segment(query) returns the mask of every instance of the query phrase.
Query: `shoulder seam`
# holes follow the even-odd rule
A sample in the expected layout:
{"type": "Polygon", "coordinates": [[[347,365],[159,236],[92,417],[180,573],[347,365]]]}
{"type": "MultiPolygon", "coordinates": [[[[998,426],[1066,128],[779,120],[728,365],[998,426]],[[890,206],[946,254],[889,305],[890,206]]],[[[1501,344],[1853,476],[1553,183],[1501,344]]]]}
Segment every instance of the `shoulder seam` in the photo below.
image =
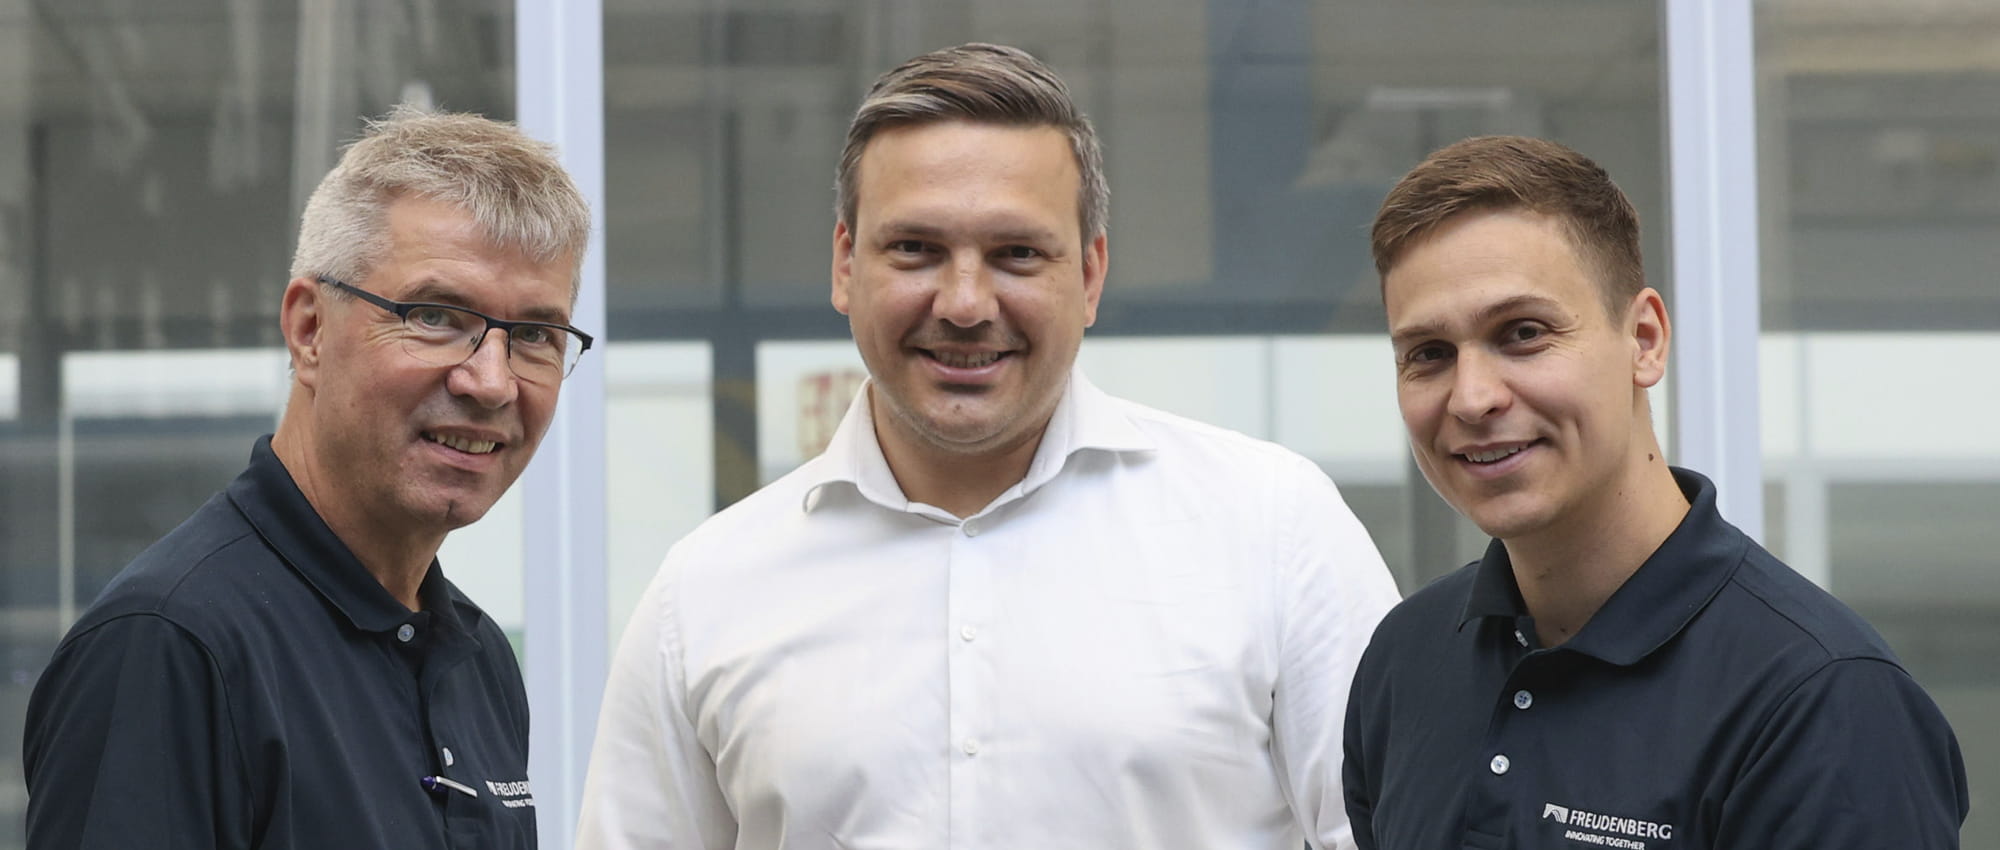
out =
{"type": "MultiPolygon", "coordinates": [[[[210,562],[219,554],[249,537],[259,537],[253,528],[222,541],[193,561],[165,588],[143,608],[125,613],[154,613],[174,624],[178,628],[192,632],[188,625],[174,618],[165,610],[167,604],[198,569],[210,562]]],[[[86,632],[102,624],[93,624],[86,632]]],[[[124,615],[114,615],[111,619],[124,615]]],[[[284,561],[281,555],[278,560],[284,561]]]]}
{"type": "MultiPolygon", "coordinates": [[[[1775,616],[1779,617],[1811,641],[1826,656],[1821,666],[1843,660],[1873,660],[1885,662],[1902,670],[1901,662],[1875,652],[1855,653],[1836,652],[1828,643],[1822,634],[1774,604],[1769,596],[1742,580],[1743,569],[1751,558],[1747,554],[1739,560],[1737,568],[1723,585],[1738,587],[1775,616]]],[[[1820,668],[1815,668],[1814,672],[1802,677],[1801,681],[1816,674],[1820,668]]],[[[1778,566],[1787,569],[1791,569],[1779,561],[1778,566]]]]}
{"type": "MultiPolygon", "coordinates": [[[[165,612],[157,610],[137,610],[113,615],[73,635],[66,636],[62,642],[66,645],[72,640],[97,631],[110,624],[129,619],[148,618],[164,623],[187,638],[191,645],[198,649],[221,689],[220,706],[226,719],[230,741],[230,748],[237,765],[239,782],[244,786],[242,798],[246,807],[254,804],[254,788],[249,787],[250,765],[242,745],[242,740],[230,690],[230,681],[224,673],[213,648],[194,631],[165,612]]],[[[248,820],[251,816],[250,810],[238,814],[248,820]]],[[[242,538],[231,538],[231,544],[242,538]]]]}

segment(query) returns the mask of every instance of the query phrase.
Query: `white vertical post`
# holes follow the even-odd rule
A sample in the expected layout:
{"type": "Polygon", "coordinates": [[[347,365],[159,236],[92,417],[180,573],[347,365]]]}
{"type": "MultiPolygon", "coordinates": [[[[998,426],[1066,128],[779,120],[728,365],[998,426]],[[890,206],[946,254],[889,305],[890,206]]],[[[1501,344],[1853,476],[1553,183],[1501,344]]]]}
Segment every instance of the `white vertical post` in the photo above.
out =
{"type": "Polygon", "coordinates": [[[1720,513],[1753,537],[1762,540],[1763,512],[1758,383],[1759,277],[1753,16],[1751,0],[1663,0],[1669,169],[1676,370],[1674,415],[1677,440],[1676,462],[1709,475],[1717,484],[1720,513]]]}
{"type": "Polygon", "coordinates": [[[530,770],[537,806],[539,846],[553,850],[571,846],[608,660],[606,629],[606,514],[605,391],[606,303],[603,247],[604,183],[601,0],[515,0],[516,89],[518,122],[528,134],[557,145],[563,163],[591,206],[594,234],[584,262],[572,324],[596,335],[597,343],[565,382],[553,424],[522,481],[525,606],[526,681],[532,715],[530,770]]]}

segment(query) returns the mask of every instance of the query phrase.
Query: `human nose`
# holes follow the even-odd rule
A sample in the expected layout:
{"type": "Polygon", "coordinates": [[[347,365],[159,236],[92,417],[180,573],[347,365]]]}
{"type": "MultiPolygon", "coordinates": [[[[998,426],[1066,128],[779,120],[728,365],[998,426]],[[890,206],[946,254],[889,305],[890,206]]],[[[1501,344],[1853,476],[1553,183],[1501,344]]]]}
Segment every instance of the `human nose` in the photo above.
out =
{"type": "Polygon", "coordinates": [[[518,394],[518,385],[510,364],[507,332],[489,327],[477,341],[469,357],[450,372],[447,379],[447,386],[453,394],[470,399],[484,407],[498,409],[512,402],[518,394]]]}
{"type": "Polygon", "coordinates": [[[993,320],[997,312],[997,300],[990,272],[981,258],[956,257],[946,266],[944,277],[934,298],[933,311],[938,317],[960,328],[970,328],[993,320]]]}
{"type": "Polygon", "coordinates": [[[1476,424],[1504,410],[1512,398],[1499,364],[1481,353],[1461,351],[1455,364],[1448,409],[1450,414],[1466,424],[1476,424]]]}

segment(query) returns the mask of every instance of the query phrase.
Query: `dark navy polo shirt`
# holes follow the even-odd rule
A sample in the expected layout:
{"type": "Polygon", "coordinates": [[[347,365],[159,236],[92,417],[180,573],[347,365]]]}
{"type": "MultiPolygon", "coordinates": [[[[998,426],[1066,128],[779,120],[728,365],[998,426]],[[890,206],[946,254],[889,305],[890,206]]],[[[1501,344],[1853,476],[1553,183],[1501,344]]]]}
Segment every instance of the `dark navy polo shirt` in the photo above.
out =
{"type": "Polygon", "coordinates": [[[423,611],[412,613],[383,588],[320,519],[264,439],[255,448],[247,471],[123,570],[64,638],[30,698],[25,734],[28,845],[41,850],[76,848],[533,848],[535,808],[527,787],[528,711],[520,673],[505,635],[432,565],[418,592],[423,611]],[[427,791],[425,776],[446,779],[427,791]]]}
{"type": "Polygon", "coordinates": [[[1482,560],[1432,583],[1395,608],[1378,627],[1357,671],[1344,730],[1347,808],[1360,847],[1400,850],[1463,848],[1933,848],[1954,847],[1969,804],[1965,773],[1955,737],[1937,707],[1906,673],[1879,635],[1851,610],[1783,564],[1717,514],[1713,484],[1696,473],[1673,471],[1692,507],[1680,526],[1570,641],[1543,648],[1522,602],[1504,546],[1495,540],[1482,560]]]}

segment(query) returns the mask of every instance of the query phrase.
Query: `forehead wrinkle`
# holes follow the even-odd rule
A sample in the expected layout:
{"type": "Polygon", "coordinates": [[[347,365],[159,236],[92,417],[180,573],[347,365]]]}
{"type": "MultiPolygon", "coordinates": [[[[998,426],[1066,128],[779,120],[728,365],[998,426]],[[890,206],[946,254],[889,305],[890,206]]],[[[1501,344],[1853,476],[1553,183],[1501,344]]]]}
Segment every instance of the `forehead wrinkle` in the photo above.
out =
{"type": "MultiPolygon", "coordinates": [[[[1560,301],[1547,296],[1536,294],[1520,294],[1501,299],[1481,306],[1467,315],[1461,324],[1476,327],[1487,324],[1498,317],[1530,309],[1548,310],[1567,313],[1560,301]]],[[[1413,339],[1443,336],[1449,326],[1456,324],[1447,319],[1429,319],[1392,330],[1391,340],[1399,344],[1413,339]]]]}
{"type": "MultiPolygon", "coordinates": [[[[989,223],[975,222],[968,229],[984,240],[998,242],[1047,243],[1057,241],[1059,235],[1045,227],[1011,221],[1000,221],[989,223]]],[[[941,226],[928,220],[902,219],[891,219],[881,225],[877,232],[883,237],[900,236],[941,239],[954,235],[958,229],[941,226]]],[[[1012,218],[1003,214],[1001,218],[1012,218]]]]}
{"type": "MultiPolygon", "coordinates": [[[[472,300],[466,297],[456,288],[440,279],[433,277],[424,280],[398,300],[407,302],[418,301],[437,303],[477,310],[472,300]]],[[[560,308],[543,305],[534,305],[513,316],[494,316],[498,318],[564,324],[568,321],[567,311],[560,308]]]]}

